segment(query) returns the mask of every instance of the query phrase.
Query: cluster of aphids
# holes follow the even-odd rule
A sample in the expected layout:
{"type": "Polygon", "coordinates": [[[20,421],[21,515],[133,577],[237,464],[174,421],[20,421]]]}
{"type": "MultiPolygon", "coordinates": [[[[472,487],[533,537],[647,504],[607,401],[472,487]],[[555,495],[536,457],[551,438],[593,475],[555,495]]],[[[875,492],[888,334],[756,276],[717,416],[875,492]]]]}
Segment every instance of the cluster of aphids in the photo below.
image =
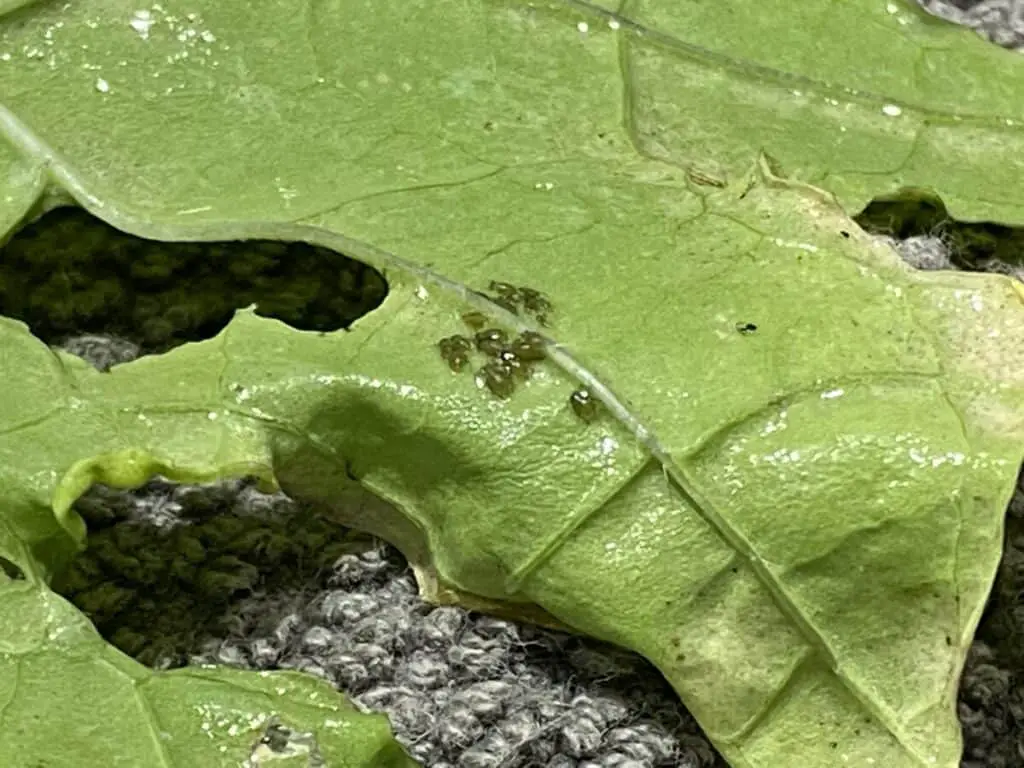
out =
{"type": "Polygon", "coordinates": [[[518,315],[521,311],[534,317],[540,325],[546,327],[548,323],[548,317],[553,308],[548,298],[537,290],[524,286],[515,286],[505,282],[491,281],[488,288],[496,295],[479,294],[512,313],[518,315]]]}
{"type": "MultiPolygon", "coordinates": [[[[463,314],[462,319],[473,335],[457,334],[441,339],[438,343],[440,354],[454,372],[462,372],[470,362],[474,349],[487,357],[487,362],[474,374],[479,387],[486,387],[496,398],[507,399],[512,395],[518,383],[529,379],[535,365],[546,358],[546,340],[538,332],[526,331],[511,339],[504,329],[488,326],[488,318],[481,312],[471,311],[463,314]]],[[[492,281],[488,288],[496,295],[480,294],[492,302],[515,314],[525,313],[533,316],[540,325],[547,326],[552,307],[550,302],[542,293],[531,288],[492,281]]],[[[578,389],[570,397],[570,404],[574,412],[586,422],[594,421],[598,413],[597,403],[586,389],[578,389]]]]}

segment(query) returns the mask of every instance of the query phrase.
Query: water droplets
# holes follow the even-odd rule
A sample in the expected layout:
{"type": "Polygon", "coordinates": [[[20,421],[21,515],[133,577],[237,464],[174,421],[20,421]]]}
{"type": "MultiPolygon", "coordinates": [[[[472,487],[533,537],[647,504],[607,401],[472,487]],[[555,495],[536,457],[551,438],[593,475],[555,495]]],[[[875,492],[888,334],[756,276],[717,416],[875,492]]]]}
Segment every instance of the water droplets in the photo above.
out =
{"type": "MultiPolygon", "coordinates": [[[[787,419],[788,415],[788,411],[784,409],[780,411],[776,417],[767,421],[761,429],[759,433],[761,437],[765,437],[776,432],[784,430],[788,427],[787,419]]],[[[733,448],[743,449],[743,443],[738,443],[733,448]]]]}
{"type": "Polygon", "coordinates": [[[290,202],[293,199],[299,195],[298,189],[284,184],[280,177],[275,177],[274,181],[278,194],[287,206],[290,202]]]}
{"type": "MultiPolygon", "coordinates": [[[[190,61],[203,65],[219,66],[219,61],[213,58],[215,53],[214,44],[218,42],[218,36],[208,27],[199,13],[192,12],[179,16],[169,12],[161,4],[154,4],[148,9],[135,10],[127,21],[128,25],[141,40],[164,46],[168,49],[165,59],[166,63],[173,64],[190,61]]],[[[221,44],[220,50],[229,50],[230,46],[221,44]]]]}
{"type": "Polygon", "coordinates": [[[144,40],[148,40],[150,29],[154,22],[151,11],[143,9],[135,11],[128,25],[144,40]]]}
{"type": "Polygon", "coordinates": [[[616,466],[616,454],[620,446],[619,442],[612,437],[606,435],[597,440],[594,445],[583,453],[584,458],[590,466],[596,469],[603,470],[604,474],[611,476],[617,474],[618,470],[616,466]]]}

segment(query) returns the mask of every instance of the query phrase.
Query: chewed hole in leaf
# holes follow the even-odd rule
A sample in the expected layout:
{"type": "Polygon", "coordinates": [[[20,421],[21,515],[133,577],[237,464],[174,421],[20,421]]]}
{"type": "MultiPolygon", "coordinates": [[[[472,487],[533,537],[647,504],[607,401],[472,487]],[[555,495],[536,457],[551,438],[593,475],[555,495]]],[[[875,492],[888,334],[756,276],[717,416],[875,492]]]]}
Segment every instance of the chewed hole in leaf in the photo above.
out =
{"type": "Polygon", "coordinates": [[[887,236],[902,242],[899,249],[902,257],[913,266],[926,270],[945,269],[992,272],[1013,275],[1024,281],[1024,227],[1012,227],[992,222],[962,222],[952,218],[940,197],[923,190],[905,189],[893,195],[874,200],[853,218],[863,229],[872,234],[887,236]],[[928,240],[933,241],[934,248],[927,245],[928,240]]]}
{"type": "Polygon", "coordinates": [[[22,568],[12,561],[4,557],[0,556],[0,583],[10,580],[25,580],[26,576],[22,568]]]}
{"type": "Polygon", "coordinates": [[[272,718],[251,753],[245,768],[258,768],[262,766],[293,765],[303,764],[309,768],[322,768],[326,765],[313,733],[296,731],[280,723],[277,718],[272,718]],[[301,764],[292,758],[304,758],[301,764]]]}
{"type": "Polygon", "coordinates": [[[387,283],[378,271],[339,253],[307,244],[258,240],[239,242],[175,243],[146,240],[119,231],[76,207],[56,208],[18,231],[0,250],[0,314],[25,321],[40,339],[55,345],[74,335],[78,347],[67,345],[72,354],[87,351],[90,335],[102,333],[122,340],[123,351],[110,351],[109,365],[145,353],[163,352],[181,344],[210,338],[224,328],[236,310],[256,303],[258,314],[280,320],[300,330],[326,332],[344,328],[379,305],[387,295],[387,283]]]}
{"type": "MultiPolygon", "coordinates": [[[[74,506],[89,528],[87,547],[54,586],[88,616],[107,640],[144,664],[160,668],[181,667],[198,654],[212,654],[216,661],[221,640],[235,631],[249,601],[269,592],[323,588],[332,566],[339,558],[374,546],[374,541],[329,521],[281,494],[263,495],[250,478],[188,487],[157,477],[133,493],[96,484],[74,506]]],[[[284,600],[280,612],[261,611],[260,622],[269,622],[268,631],[287,614],[284,600]]]]}

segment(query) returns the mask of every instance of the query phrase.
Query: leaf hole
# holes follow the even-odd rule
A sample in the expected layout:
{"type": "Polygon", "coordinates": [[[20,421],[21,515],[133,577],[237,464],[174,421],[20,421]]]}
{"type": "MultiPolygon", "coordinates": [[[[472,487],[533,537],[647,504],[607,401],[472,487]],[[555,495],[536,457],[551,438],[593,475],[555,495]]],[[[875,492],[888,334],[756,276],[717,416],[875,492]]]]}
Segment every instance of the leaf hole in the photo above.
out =
{"type": "Polygon", "coordinates": [[[917,268],[927,270],[950,269],[991,272],[1013,275],[1024,281],[1024,227],[1012,227],[993,222],[964,222],[953,219],[940,197],[925,190],[905,189],[890,196],[875,199],[853,218],[867,232],[900,241],[897,250],[906,262],[917,268]]]}
{"type": "Polygon", "coordinates": [[[301,331],[329,332],[344,329],[381,304],[387,293],[387,284],[380,272],[343,254],[307,244],[260,240],[228,242],[162,242],[135,237],[114,228],[79,208],[69,206],[52,210],[19,230],[0,249],[0,314],[24,321],[39,338],[51,345],[63,344],[72,354],[99,357],[94,364],[103,369],[143,354],[160,353],[182,344],[212,338],[225,327],[236,310],[256,303],[258,315],[275,318],[301,331]],[[104,345],[102,335],[117,340],[104,345]]]}
{"type": "Polygon", "coordinates": [[[316,740],[314,733],[298,731],[283,725],[278,717],[274,715],[265,728],[261,737],[254,746],[250,754],[249,763],[253,768],[268,765],[284,764],[297,765],[296,761],[289,758],[303,758],[308,768],[324,768],[326,764],[316,740]]]}
{"type": "MultiPolygon", "coordinates": [[[[0,571],[7,580],[15,581],[16,580],[25,580],[26,576],[22,568],[12,561],[4,557],[0,556],[0,571]]],[[[0,577],[0,581],[4,580],[0,577]]]]}
{"type": "Polygon", "coordinates": [[[179,667],[197,661],[229,663],[235,656],[221,654],[222,641],[254,623],[269,632],[286,619],[290,605],[308,593],[327,588],[334,564],[341,558],[377,546],[374,540],[338,525],[280,493],[270,495],[259,492],[255,478],[232,479],[201,485],[183,485],[158,477],[131,491],[95,484],[73,506],[89,526],[87,545],[54,586],[90,618],[104,638],[142,663],[157,668],[179,667]],[[252,607],[267,592],[286,595],[271,609],[252,607]]]}

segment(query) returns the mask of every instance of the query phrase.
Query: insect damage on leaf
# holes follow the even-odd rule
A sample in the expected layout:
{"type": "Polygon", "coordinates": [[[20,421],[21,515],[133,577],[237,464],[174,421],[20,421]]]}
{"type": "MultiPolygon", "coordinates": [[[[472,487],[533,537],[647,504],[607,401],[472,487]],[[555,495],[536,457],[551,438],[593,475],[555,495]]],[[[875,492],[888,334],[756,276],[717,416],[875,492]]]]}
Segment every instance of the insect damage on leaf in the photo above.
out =
{"type": "Polygon", "coordinates": [[[257,768],[261,766],[294,764],[294,757],[303,757],[308,768],[321,768],[327,765],[312,732],[301,732],[285,727],[276,716],[270,719],[261,737],[254,746],[249,757],[243,764],[244,768],[257,768]]]}
{"type": "Polygon", "coordinates": [[[506,343],[508,339],[508,335],[504,330],[496,328],[490,328],[477,332],[474,337],[474,341],[477,349],[487,355],[491,356],[495,356],[499,353],[506,343]]]}
{"type": "Polygon", "coordinates": [[[535,318],[540,325],[548,326],[548,316],[553,308],[551,302],[544,294],[537,290],[526,286],[515,286],[505,282],[491,281],[489,285],[489,290],[495,293],[496,297],[489,297],[493,302],[502,306],[515,314],[519,314],[520,309],[535,318]]]}
{"type": "Polygon", "coordinates": [[[894,194],[874,199],[853,219],[869,234],[887,236],[904,242],[913,238],[938,238],[945,247],[940,254],[923,250],[903,258],[910,265],[923,270],[952,269],[1009,274],[1024,282],[1024,228],[987,221],[966,222],[954,219],[939,196],[933,193],[915,189],[906,189],[894,194]]]}
{"type": "Polygon", "coordinates": [[[498,398],[505,399],[511,396],[515,388],[515,383],[511,367],[499,360],[492,360],[483,366],[476,374],[476,379],[478,386],[486,386],[489,391],[498,398]]]}
{"type": "MultiPolygon", "coordinates": [[[[526,286],[516,286],[507,282],[491,281],[488,287],[491,294],[480,291],[475,292],[480,296],[516,315],[525,314],[532,317],[542,326],[546,327],[549,323],[549,316],[553,310],[553,306],[549,298],[539,290],[526,286]]],[[[478,312],[470,312],[462,317],[471,327],[480,328],[486,320],[483,314],[478,312]]]]}
{"type": "Polygon", "coordinates": [[[23,569],[15,563],[4,557],[0,557],[0,585],[6,581],[25,580],[26,578],[23,569]]]}
{"type": "MultiPolygon", "coordinates": [[[[489,319],[483,312],[473,310],[461,314],[462,321],[473,333],[472,340],[465,335],[455,334],[441,339],[437,345],[441,356],[455,374],[461,372],[466,366],[474,349],[485,356],[485,362],[475,373],[474,378],[478,388],[486,389],[496,398],[507,401],[514,393],[518,382],[528,381],[536,364],[546,359],[546,338],[536,331],[525,331],[510,340],[507,330],[496,327],[487,327],[489,319]]],[[[482,296],[517,315],[522,311],[532,316],[542,325],[546,325],[554,306],[545,295],[533,288],[492,280],[487,287],[495,296],[477,292],[482,296]]],[[[572,392],[568,399],[572,411],[583,423],[592,424],[601,414],[600,404],[585,387],[572,392]]],[[[737,329],[747,333],[757,328],[749,323],[743,328],[737,323],[737,329]]]]}
{"type": "Polygon", "coordinates": [[[453,372],[460,372],[469,361],[469,356],[472,349],[472,341],[459,333],[439,340],[438,345],[441,357],[446,361],[453,372]]]}
{"type": "Polygon", "coordinates": [[[180,345],[209,338],[220,332],[238,309],[255,303],[257,315],[275,318],[299,330],[325,333],[349,327],[353,322],[381,304],[389,288],[380,271],[338,252],[301,242],[261,240],[205,242],[165,242],[148,240],[123,232],[75,207],[57,208],[25,226],[0,247],[0,314],[24,321],[41,340],[54,345],[77,339],[66,351],[87,358],[100,343],[95,335],[120,339],[124,350],[110,350],[101,371],[144,354],[165,352],[180,345]]]}
{"type": "MultiPolygon", "coordinates": [[[[486,389],[498,399],[508,399],[514,393],[517,383],[528,380],[532,374],[535,365],[546,358],[546,339],[535,331],[526,331],[512,338],[507,330],[489,325],[489,319],[484,313],[474,310],[461,314],[462,322],[473,332],[472,339],[462,334],[454,334],[441,339],[437,345],[441,357],[455,373],[461,372],[467,365],[474,350],[484,356],[484,363],[476,372],[474,377],[478,387],[486,389]]],[[[553,307],[549,299],[538,290],[525,286],[515,286],[505,282],[491,281],[488,288],[494,295],[478,294],[517,315],[521,312],[532,316],[541,324],[545,326],[553,307]]]]}

